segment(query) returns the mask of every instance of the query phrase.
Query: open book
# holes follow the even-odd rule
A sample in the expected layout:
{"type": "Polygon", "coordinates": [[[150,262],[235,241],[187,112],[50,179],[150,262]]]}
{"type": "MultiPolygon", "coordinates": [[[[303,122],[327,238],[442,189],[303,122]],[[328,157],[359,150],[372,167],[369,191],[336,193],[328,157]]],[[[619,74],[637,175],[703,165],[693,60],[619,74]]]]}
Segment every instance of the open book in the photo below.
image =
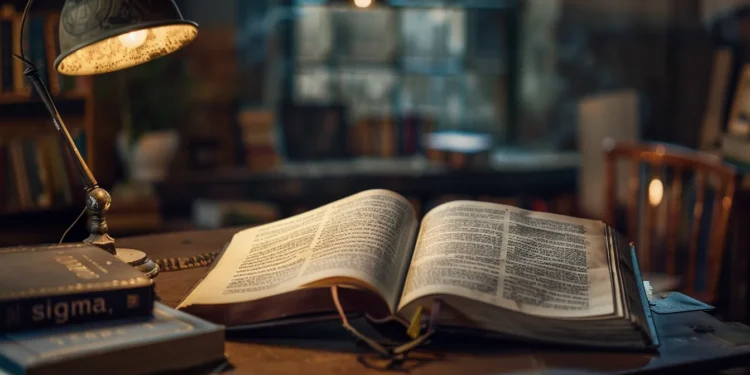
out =
{"type": "Polygon", "coordinates": [[[296,216],[236,233],[206,276],[181,303],[178,308],[229,327],[336,312],[329,287],[339,285],[341,302],[347,312],[359,311],[377,319],[394,316],[409,320],[420,306],[428,309],[437,298],[442,305],[438,322],[441,327],[459,328],[529,340],[608,347],[649,348],[657,342],[639,274],[631,249],[622,238],[602,222],[524,210],[510,206],[472,201],[456,201],[443,204],[430,211],[420,223],[411,205],[404,197],[388,190],[368,190],[296,216]]]}

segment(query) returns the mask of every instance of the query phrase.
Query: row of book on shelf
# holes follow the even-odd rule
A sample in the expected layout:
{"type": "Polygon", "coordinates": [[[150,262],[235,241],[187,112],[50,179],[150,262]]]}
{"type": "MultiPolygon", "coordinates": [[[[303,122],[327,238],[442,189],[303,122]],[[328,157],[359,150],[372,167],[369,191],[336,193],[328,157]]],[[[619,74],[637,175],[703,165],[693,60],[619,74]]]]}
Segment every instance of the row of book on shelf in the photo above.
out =
{"type": "MultiPolygon", "coordinates": [[[[9,213],[58,207],[67,207],[75,203],[79,196],[78,191],[82,189],[82,183],[71,158],[66,150],[58,135],[54,133],[47,133],[34,136],[21,136],[0,140],[0,212],[9,213]]],[[[83,130],[75,130],[72,135],[83,157],[85,157],[85,136],[83,130]]]]}
{"type": "MultiPolygon", "coordinates": [[[[262,201],[222,200],[200,199],[193,202],[192,212],[194,225],[206,229],[213,229],[238,226],[260,225],[283,219],[286,213],[293,215],[301,214],[316,208],[316,205],[297,204],[292,207],[282,207],[274,202],[262,201]]],[[[508,205],[532,210],[538,212],[545,212],[570,216],[578,215],[576,197],[571,194],[560,194],[550,197],[513,196],[505,197],[489,195],[467,195],[443,194],[427,199],[408,195],[404,195],[409,201],[418,215],[422,215],[445,203],[462,200],[466,201],[473,200],[508,205]]]]}
{"type": "Polygon", "coordinates": [[[283,160],[292,161],[306,161],[327,160],[360,157],[376,157],[385,158],[413,156],[423,152],[423,136],[430,133],[434,127],[434,121],[427,117],[417,116],[406,116],[399,118],[384,116],[361,118],[351,125],[347,124],[345,110],[340,106],[306,105],[294,105],[278,109],[281,117],[277,119],[275,111],[264,109],[243,109],[238,115],[245,165],[252,171],[264,171],[279,165],[283,160]]]}
{"type": "Polygon", "coordinates": [[[26,58],[35,64],[42,80],[53,95],[81,89],[83,78],[77,78],[58,74],[55,68],[54,62],[60,52],[57,40],[60,18],[60,13],[33,13],[29,15],[23,35],[25,40],[21,41],[21,12],[10,4],[0,5],[0,94],[30,95],[33,91],[28,80],[23,73],[26,66],[12,55],[21,53],[21,43],[23,43],[26,58]]]}

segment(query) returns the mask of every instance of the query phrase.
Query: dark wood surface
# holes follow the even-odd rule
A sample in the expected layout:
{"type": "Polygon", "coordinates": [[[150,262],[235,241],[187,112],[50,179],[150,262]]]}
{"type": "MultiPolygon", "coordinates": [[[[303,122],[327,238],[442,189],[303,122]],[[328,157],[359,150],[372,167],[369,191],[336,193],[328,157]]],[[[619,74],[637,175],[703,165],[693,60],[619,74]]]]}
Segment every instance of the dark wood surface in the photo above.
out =
{"type": "MultiPolygon", "coordinates": [[[[604,373],[682,372],[689,368],[690,373],[704,373],[711,370],[735,367],[750,362],[750,345],[741,345],[741,341],[750,342],[750,334],[736,334],[737,329],[701,312],[654,316],[662,343],[658,354],[598,352],[535,347],[522,344],[496,344],[462,342],[438,347],[433,350],[415,353],[397,370],[420,374],[491,373],[566,373],[584,371],[604,373]],[[736,332],[732,338],[727,339],[731,332],[736,332]]],[[[232,366],[228,373],[249,374],[345,373],[350,374],[382,373],[381,364],[368,351],[359,346],[340,329],[326,338],[285,340],[250,337],[227,339],[226,350],[232,366]]],[[[144,250],[153,258],[195,255],[220,249],[238,229],[234,228],[226,230],[186,232],[118,239],[118,246],[144,250]]],[[[206,272],[206,267],[181,271],[161,273],[156,280],[156,291],[165,303],[173,307],[206,272]]],[[[332,322],[333,327],[339,327],[338,322],[332,322]]]]}

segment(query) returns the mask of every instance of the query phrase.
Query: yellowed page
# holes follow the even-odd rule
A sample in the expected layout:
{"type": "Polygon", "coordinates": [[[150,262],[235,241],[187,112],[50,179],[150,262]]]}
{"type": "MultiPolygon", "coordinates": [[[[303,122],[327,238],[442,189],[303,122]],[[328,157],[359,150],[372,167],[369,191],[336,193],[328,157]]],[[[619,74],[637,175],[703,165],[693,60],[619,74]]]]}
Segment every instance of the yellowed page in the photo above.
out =
{"type": "Polygon", "coordinates": [[[499,204],[465,201],[456,201],[439,206],[428,213],[422,223],[400,303],[399,308],[422,296],[437,294],[452,294],[474,299],[517,311],[540,316],[577,318],[612,314],[615,308],[609,267],[606,252],[604,224],[600,222],[545,213],[533,212],[499,204]]]}
{"type": "Polygon", "coordinates": [[[410,203],[400,195],[386,190],[369,190],[343,199],[300,215],[262,226],[238,232],[233,238],[224,254],[209,274],[177,308],[186,307],[193,304],[219,304],[249,301],[294,290],[312,282],[332,277],[349,277],[358,279],[376,287],[387,300],[390,308],[394,310],[409,261],[417,224],[414,211],[410,203]]]}

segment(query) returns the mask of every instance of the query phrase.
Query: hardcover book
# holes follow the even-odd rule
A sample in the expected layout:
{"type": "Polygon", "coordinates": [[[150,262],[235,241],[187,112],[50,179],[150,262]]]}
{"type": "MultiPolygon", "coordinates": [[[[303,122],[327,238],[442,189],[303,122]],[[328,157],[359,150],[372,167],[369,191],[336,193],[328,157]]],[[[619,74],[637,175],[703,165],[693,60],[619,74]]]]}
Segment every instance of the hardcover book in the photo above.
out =
{"type": "Polygon", "coordinates": [[[151,318],[135,318],[14,333],[0,335],[0,374],[7,373],[15,375],[72,374],[130,374],[159,373],[190,368],[222,360],[224,356],[224,331],[222,327],[156,303],[151,318]]]}
{"type": "Polygon", "coordinates": [[[430,324],[448,330],[463,330],[544,342],[606,348],[654,349],[658,343],[633,250],[623,238],[603,222],[525,210],[502,204],[462,200],[445,203],[433,208],[420,222],[407,198],[387,190],[369,190],[290,218],[238,232],[216,260],[206,277],[187,295],[178,308],[226,326],[239,327],[333,313],[366,313],[373,322],[398,321],[410,326],[422,316],[430,316],[430,324]]]}
{"type": "Polygon", "coordinates": [[[135,316],[148,316],[152,314],[154,299],[153,282],[138,271],[106,251],[89,245],[79,243],[48,246],[0,248],[0,332],[37,328],[135,316]]]}

